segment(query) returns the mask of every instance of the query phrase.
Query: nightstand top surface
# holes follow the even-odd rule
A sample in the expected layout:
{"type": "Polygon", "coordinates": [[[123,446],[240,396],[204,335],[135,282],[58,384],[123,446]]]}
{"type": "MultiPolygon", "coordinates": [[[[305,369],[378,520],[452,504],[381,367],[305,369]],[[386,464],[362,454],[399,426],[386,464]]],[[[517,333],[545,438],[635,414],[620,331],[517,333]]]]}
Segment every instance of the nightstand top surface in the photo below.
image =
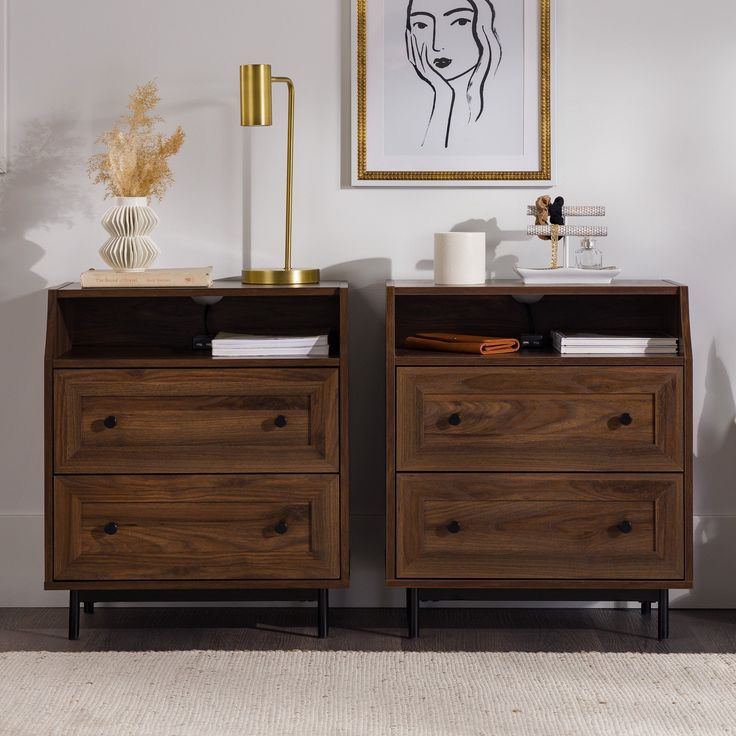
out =
{"type": "Polygon", "coordinates": [[[433,294],[462,295],[467,296],[489,294],[516,294],[520,293],[533,294],[652,294],[676,294],[681,287],[677,282],[665,280],[617,280],[610,284],[591,285],[569,284],[555,284],[535,285],[525,284],[515,278],[506,280],[490,280],[481,285],[462,286],[437,285],[431,280],[388,280],[386,284],[388,288],[393,288],[398,294],[433,294]]]}
{"type": "Polygon", "coordinates": [[[69,282],[50,289],[57,292],[60,297],[98,297],[109,296],[114,297],[137,296],[163,297],[190,296],[242,296],[269,295],[285,296],[297,294],[304,296],[323,296],[340,289],[348,289],[348,283],[343,281],[325,281],[315,284],[287,286],[275,286],[242,284],[239,277],[214,280],[212,287],[99,287],[82,288],[79,282],[69,282]]]}

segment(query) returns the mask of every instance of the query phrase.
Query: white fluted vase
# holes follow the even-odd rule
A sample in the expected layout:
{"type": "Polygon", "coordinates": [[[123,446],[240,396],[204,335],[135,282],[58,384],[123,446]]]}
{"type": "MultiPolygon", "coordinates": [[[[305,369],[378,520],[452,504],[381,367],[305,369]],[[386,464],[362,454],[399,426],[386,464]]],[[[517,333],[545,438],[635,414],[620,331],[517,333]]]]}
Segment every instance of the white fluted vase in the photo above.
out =
{"type": "Polygon", "coordinates": [[[123,272],[145,271],[161,253],[149,234],[159,222],[158,216],[148,205],[147,197],[120,197],[115,199],[115,204],[104,214],[101,223],[111,236],[98,251],[104,262],[116,271],[123,272]]]}

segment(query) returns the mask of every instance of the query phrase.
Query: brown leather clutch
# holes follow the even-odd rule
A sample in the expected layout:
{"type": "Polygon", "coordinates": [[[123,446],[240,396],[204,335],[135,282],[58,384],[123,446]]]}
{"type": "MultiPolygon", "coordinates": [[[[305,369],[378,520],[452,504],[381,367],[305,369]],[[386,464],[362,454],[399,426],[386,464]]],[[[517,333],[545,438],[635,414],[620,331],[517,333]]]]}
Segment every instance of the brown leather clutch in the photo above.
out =
{"type": "Polygon", "coordinates": [[[428,332],[422,332],[406,338],[403,346],[409,349],[429,350],[487,355],[493,355],[517,352],[520,346],[519,341],[512,338],[500,338],[452,333],[428,332]]]}

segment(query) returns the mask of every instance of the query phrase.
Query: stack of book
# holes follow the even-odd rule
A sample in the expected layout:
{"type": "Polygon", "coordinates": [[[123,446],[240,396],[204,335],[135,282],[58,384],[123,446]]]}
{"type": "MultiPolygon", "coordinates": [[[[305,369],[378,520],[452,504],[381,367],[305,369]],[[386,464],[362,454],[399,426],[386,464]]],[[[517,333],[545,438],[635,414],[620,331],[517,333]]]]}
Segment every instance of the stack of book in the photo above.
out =
{"type": "Polygon", "coordinates": [[[325,357],[329,355],[328,337],[326,334],[303,336],[254,335],[219,332],[212,341],[212,357],[220,357],[237,358],[270,356],[281,357],[325,357]]]}
{"type": "Polygon", "coordinates": [[[671,355],[678,353],[678,339],[664,333],[655,334],[619,333],[595,333],[552,331],[551,335],[553,347],[562,354],[572,355],[581,354],[671,355]]]}

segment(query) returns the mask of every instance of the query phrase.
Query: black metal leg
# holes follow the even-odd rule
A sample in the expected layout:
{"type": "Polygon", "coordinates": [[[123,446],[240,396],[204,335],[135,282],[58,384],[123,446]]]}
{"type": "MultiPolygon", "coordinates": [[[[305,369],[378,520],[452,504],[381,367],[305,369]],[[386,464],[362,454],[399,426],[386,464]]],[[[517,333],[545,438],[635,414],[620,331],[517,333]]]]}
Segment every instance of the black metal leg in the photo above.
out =
{"type": "Polygon", "coordinates": [[[85,614],[93,614],[94,612],[94,602],[92,601],[85,601],[83,604],[83,609],[85,614]]]}
{"type": "Polygon", "coordinates": [[[318,638],[327,638],[329,631],[328,615],[329,609],[329,593],[328,589],[318,589],[318,638]]]}
{"type": "Polygon", "coordinates": [[[669,636],[669,590],[659,590],[658,601],[658,640],[666,640],[669,636]]]}
{"type": "Polygon", "coordinates": [[[80,595],[78,591],[70,591],[69,610],[69,640],[79,640],[80,609],[80,595]]]}
{"type": "Polygon", "coordinates": [[[650,601],[646,601],[641,603],[641,611],[642,615],[647,615],[651,614],[652,609],[652,605],[650,601]]]}
{"type": "Polygon", "coordinates": [[[419,590],[414,588],[410,588],[406,589],[407,605],[408,635],[410,639],[414,639],[419,638],[419,590]]]}

